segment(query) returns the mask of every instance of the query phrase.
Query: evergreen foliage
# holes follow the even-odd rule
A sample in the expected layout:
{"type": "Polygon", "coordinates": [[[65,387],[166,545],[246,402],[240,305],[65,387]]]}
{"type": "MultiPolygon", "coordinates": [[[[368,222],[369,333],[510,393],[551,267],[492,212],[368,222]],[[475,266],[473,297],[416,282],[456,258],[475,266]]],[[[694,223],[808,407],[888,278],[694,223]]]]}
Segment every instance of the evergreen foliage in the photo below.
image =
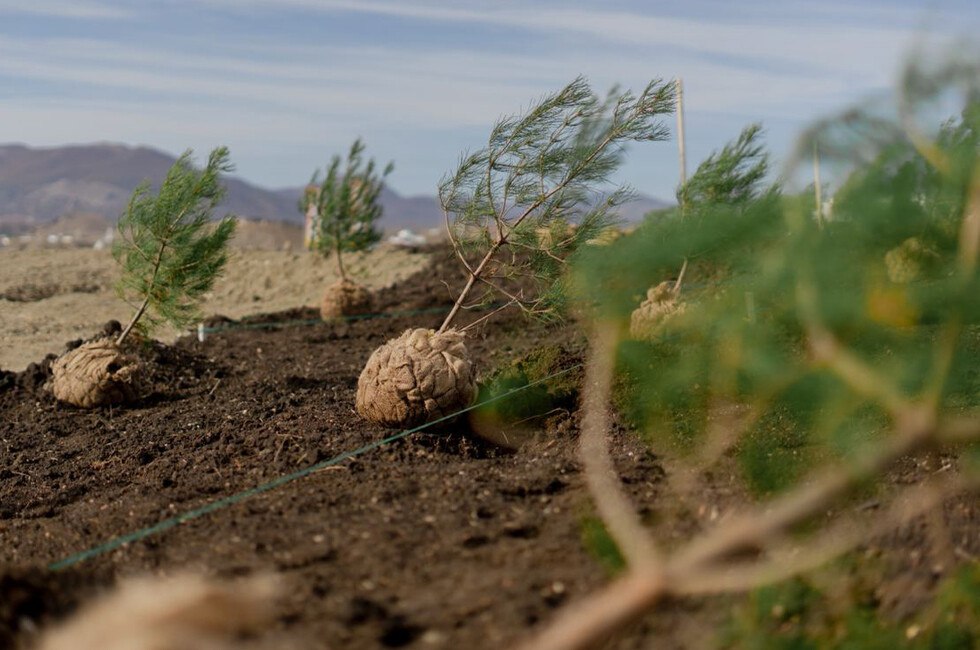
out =
{"type": "MultiPolygon", "coordinates": [[[[585,246],[573,260],[573,283],[593,332],[587,364],[579,458],[598,514],[627,563],[627,574],[576,605],[527,645],[535,648],[592,647],[655,607],[661,597],[747,591],[812,571],[879,536],[904,546],[911,530],[928,530],[925,555],[953,559],[946,513],[975,494],[980,476],[980,152],[976,119],[980,112],[980,69],[974,56],[928,71],[913,66],[907,73],[896,120],[862,107],[825,121],[805,134],[784,178],[791,179],[816,148],[824,165],[849,173],[829,218],[814,213],[812,196],[756,189],[762,176],[754,127],[702,168],[712,190],[689,193],[692,203],[684,218],[648,219],[637,231],[600,250],[585,246]],[[607,409],[610,397],[658,454],[669,446],[686,452],[691,467],[676,494],[684,511],[700,502],[696,486],[715,485],[734,460],[742,469],[747,486],[769,497],[694,534],[686,545],[655,539],[616,473],[608,448],[614,423],[607,409]],[[686,267],[684,305],[661,323],[653,340],[629,340],[631,315],[649,289],[669,284],[686,267]],[[926,126],[953,98],[964,102],[959,118],[944,125],[926,126]],[[877,499],[873,511],[852,506],[871,491],[877,499]],[[895,274],[904,258],[912,258],[918,268],[895,274]],[[904,483],[914,458],[914,486],[904,483]],[[941,457],[947,464],[938,470],[928,467],[941,457]],[[732,165],[737,157],[757,163],[732,165]]],[[[885,625],[871,612],[846,612],[846,629],[834,622],[830,642],[819,637],[829,629],[794,625],[821,596],[804,584],[786,583],[781,591],[760,592],[728,642],[736,647],[891,647],[914,638],[913,647],[972,647],[976,645],[977,577],[971,574],[940,599],[939,611],[953,609],[951,614],[902,629],[885,625]]]]}
{"type": "MultiPolygon", "coordinates": [[[[648,220],[637,232],[602,251],[584,249],[575,262],[575,282],[585,303],[594,307],[596,318],[627,331],[630,315],[648,288],[675,276],[685,259],[690,260],[685,287],[687,310],[669,323],[658,341],[620,341],[617,403],[650,440],[698,455],[722,443],[711,439],[711,422],[724,407],[741,414],[724,444],[735,450],[749,485],[764,493],[785,490],[816,463],[857,454],[893,434],[896,404],[934,403],[942,418],[980,408],[980,278],[976,262],[980,222],[979,81],[975,70],[955,78],[967,91],[961,116],[931,130],[928,145],[909,136],[906,124],[885,124],[879,116],[855,110],[808,133],[799,149],[808,153],[817,138],[828,165],[847,163],[852,171],[835,198],[832,220],[821,224],[812,217],[812,197],[761,189],[764,156],[754,126],[698,170],[721,169],[718,186],[687,194],[692,206],[686,219],[648,220]],[[914,281],[900,284],[890,279],[887,257],[914,236],[929,259],[914,281]],[[829,349],[858,362],[868,373],[858,381],[828,359],[829,349]]],[[[929,99],[912,94],[907,103],[915,107],[929,99]]]]}
{"type": "Polygon", "coordinates": [[[227,261],[227,244],[235,229],[235,219],[230,215],[212,225],[212,213],[225,194],[219,180],[220,173],[232,171],[227,148],[219,147],[211,151],[206,167],[200,172],[193,167],[189,150],[182,154],[169,171],[156,195],[152,195],[149,181],[136,188],[118,224],[119,238],[113,246],[113,255],[121,267],[121,278],[117,286],[118,293],[137,310],[117,340],[120,344],[134,327],[146,332],[165,322],[179,328],[184,327],[198,319],[198,301],[212,286],[227,261]]]}
{"type": "Polygon", "coordinates": [[[364,162],[363,155],[366,146],[357,138],[350,148],[343,171],[341,156],[334,156],[321,181],[318,170],[310,181],[314,190],[306,193],[300,207],[304,213],[312,203],[317,207],[313,229],[316,249],[325,256],[335,255],[341,279],[347,279],[342,257],[344,253],[364,250],[381,239],[382,234],[374,225],[383,212],[379,199],[385,179],[395,166],[390,161],[379,175],[376,171],[374,159],[364,162]]]}
{"type": "Polygon", "coordinates": [[[658,141],[668,138],[668,129],[660,119],[674,110],[674,83],[654,79],[638,95],[613,89],[604,100],[596,96],[582,77],[555,93],[548,95],[521,114],[500,119],[492,129],[486,146],[462,158],[456,170],[441,181],[439,195],[451,241],[471,276],[454,309],[443,324],[444,330],[469,298],[475,283],[483,284],[483,302],[500,295],[532,316],[552,319],[564,293],[562,283],[568,255],[615,223],[615,208],[631,196],[624,187],[602,195],[600,191],[620,164],[626,143],[633,141],[658,141]],[[497,254],[506,246],[512,250],[508,256],[497,254]],[[520,280],[515,288],[506,284],[507,279],[520,280]]]}
{"type": "MultiPolygon", "coordinates": [[[[760,124],[751,124],[742,131],[736,140],[725,145],[720,151],[714,152],[700,164],[695,173],[677,191],[678,204],[686,211],[703,205],[726,204],[730,206],[739,206],[758,199],[763,192],[762,183],[769,170],[769,155],[760,141],[762,129],[760,124]]],[[[775,188],[768,189],[771,193],[775,188]]]]}

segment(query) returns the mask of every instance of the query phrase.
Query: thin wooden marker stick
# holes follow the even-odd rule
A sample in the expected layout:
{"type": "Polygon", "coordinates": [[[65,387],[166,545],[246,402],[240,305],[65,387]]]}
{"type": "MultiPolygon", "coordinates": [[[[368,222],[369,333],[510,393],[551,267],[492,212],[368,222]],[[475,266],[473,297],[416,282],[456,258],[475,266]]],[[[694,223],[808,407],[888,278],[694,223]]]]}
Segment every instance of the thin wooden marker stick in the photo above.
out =
{"type": "Polygon", "coordinates": [[[678,78],[676,82],[676,107],[677,121],[678,143],[679,158],[680,186],[685,185],[687,176],[686,171],[686,160],[685,141],[684,118],[683,83],[682,79],[678,78]]]}
{"type": "Polygon", "coordinates": [[[813,168],[815,195],[816,212],[815,213],[818,224],[822,224],[823,214],[822,188],[820,174],[820,163],[818,145],[814,141],[813,148],[813,168]]]}

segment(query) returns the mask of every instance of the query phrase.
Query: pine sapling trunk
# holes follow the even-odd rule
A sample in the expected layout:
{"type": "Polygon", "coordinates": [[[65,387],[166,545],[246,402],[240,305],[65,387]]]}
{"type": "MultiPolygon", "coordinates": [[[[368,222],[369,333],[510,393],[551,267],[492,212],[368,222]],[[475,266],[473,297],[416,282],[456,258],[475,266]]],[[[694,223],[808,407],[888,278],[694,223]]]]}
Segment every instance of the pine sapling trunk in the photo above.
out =
{"type": "MultiPolygon", "coordinates": [[[[136,312],[116,340],[116,345],[121,346],[122,344],[148,308],[152,295],[151,291],[147,293],[136,312]]],[[[152,286],[156,284],[158,273],[169,240],[162,240],[160,244],[154,263],[150,279],[150,285],[152,286]]],[[[171,228],[178,224],[187,212],[187,208],[180,211],[171,224],[171,228]]]]}
{"type": "Polygon", "coordinates": [[[115,342],[117,346],[121,346],[125,339],[146,310],[149,304],[149,298],[147,297],[141,304],[139,308],[125,328],[122,331],[115,342]]]}
{"type": "Polygon", "coordinates": [[[337,264],[337,269],[342,282],[346,282],[348,278],[343,261],[341,248],[338,244],[335,251],[335,255],[337,264]]]}
{"type": "Polygon", "coordinates": [[[336,256],[338,272],[342,282],[347,283],[347,274],[343,263],[342,254],[344,243],[344,233],[341,232],[341,225],[338,219],[333,224],[334,233],[333,242],[335,256],[336,256]]]}
{"type": "Polygon", "coordinates": [[[438,331],[440,333],[444,332],[449,326],[454,318],[461,308],[470,292],[486,267],[496,253],[506,242],[506,238],[501,235],[491,247],[479,264],[471,273],[469,278],[460,295],[446,318],[441,325],[438,331]]]}

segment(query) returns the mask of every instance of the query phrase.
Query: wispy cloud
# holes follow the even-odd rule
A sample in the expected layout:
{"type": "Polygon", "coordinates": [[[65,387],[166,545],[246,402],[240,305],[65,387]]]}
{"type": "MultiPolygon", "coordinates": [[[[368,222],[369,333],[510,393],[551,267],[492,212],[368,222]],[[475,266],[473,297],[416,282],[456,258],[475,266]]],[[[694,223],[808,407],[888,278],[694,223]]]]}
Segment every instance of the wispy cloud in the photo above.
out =
{"type": "Polygon", "coordinates": [[[94,19],[101,20],[126,18],[132,16],[131,12],[117,5],[98,2],[90,2],[83,0],[32,0],[28,2],[20,2],[16,0],[0,0],[0,15],[29,15],[76,19],[94,19]]]}
{"type": "MultiPolygon", "coordinates": [[[[165,3],[132,3],[122,0],[41,0],[22,5],[0,0],[0,29],[0,139],[50,144],[67,141],[116,140],[160,146],[172,151],[223,143],[231,145],[242,172],[265,184],[293,183],[362,134],[380,158],[396,158],[395,188],[427,193],[462,149],[479,145],[491,122],[584,73],[600,92],[615,83],[636,88],[655,76],[685,78],[690,156],[694,161],[735,134],[743,123],[760,120],[771,126],[773,149],[787,149],[789,134],[820,114],[890,86],[906,49],[918,39],[916,12],[871,0],[856,8],[829,1],[815,4],[775,0],[747,0],[736,5],[697,0],[680,3],[620,0],[592,3],[558,0],[437,3],[431,0],[169,0],[165,3]]],[[[669,196],[677,175],[671,147],[638,148],[623,176],[645,191],[669,196]]],[[[954,29],[975,25],[958,13],[954,29]]]]}
{"type": "Polygon", "coordinates": [[[808,22],[798,20],[746,21],[718,20],[708,16],[684,18],[658,13],[654,10],[628,11],[609,9],[582,9],[551,3],[546,6],[511,2],[438,4],[368,0],[202,0],[207,4],[228,8],[256,7],[281,10],[287,7],[322,13],[345,12],[441,22],[470,23],[551,34],[566,33],[589,39],[580,43],[585,49],[600,44],[669,47],[678,48],[690,54],[708,54],[722,57],[755,58],[755,63],[774,62],[833,70],[873,70],[880,60],[888,58],[912,43],[917,33],[912,25],[895,23],[896,14],[911,16],[909,12],[893,7],[873,13],[874,20],[859,26],[853,22],[829,21],[808,22]],[[879,53],[876,57],[865,56],[868,51],[879,53]]]}

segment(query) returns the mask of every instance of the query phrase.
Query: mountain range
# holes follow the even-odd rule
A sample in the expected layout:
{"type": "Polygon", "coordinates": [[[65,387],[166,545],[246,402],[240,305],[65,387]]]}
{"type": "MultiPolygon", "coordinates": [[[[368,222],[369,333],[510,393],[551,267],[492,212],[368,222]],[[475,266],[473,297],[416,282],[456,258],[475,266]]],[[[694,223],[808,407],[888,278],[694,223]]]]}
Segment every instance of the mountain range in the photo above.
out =
{"type": "MultiPolygon", "coordinates": [[[[134,188],[145,179],[158,186],[176,159],[168,154],[148,147],[101,143],[47,148],[34,148],[19,144],[0,145],[0,231],[21,232],[73,215],[99,215],[111,223],[122,213],[134,188]]],[[[304,219],[297,207],[303,186],[271,190],[262,188],[232,176],[224,179],[227,190],[226,198],[218,212],[235,214],[250,219],[278,220],[299,223],[304,219]]],[[[386,187],[380,198],[384,211],[383,227],[391,231],[406,228],[418,231],[441,226],[443,216],[435,196],[404,197],[386,187]]],[[[639,195],[634,201],[621,207],[621,216],[628,221],[638,220],[648,211],[665,207],[669,203],[639,195]]]]}

